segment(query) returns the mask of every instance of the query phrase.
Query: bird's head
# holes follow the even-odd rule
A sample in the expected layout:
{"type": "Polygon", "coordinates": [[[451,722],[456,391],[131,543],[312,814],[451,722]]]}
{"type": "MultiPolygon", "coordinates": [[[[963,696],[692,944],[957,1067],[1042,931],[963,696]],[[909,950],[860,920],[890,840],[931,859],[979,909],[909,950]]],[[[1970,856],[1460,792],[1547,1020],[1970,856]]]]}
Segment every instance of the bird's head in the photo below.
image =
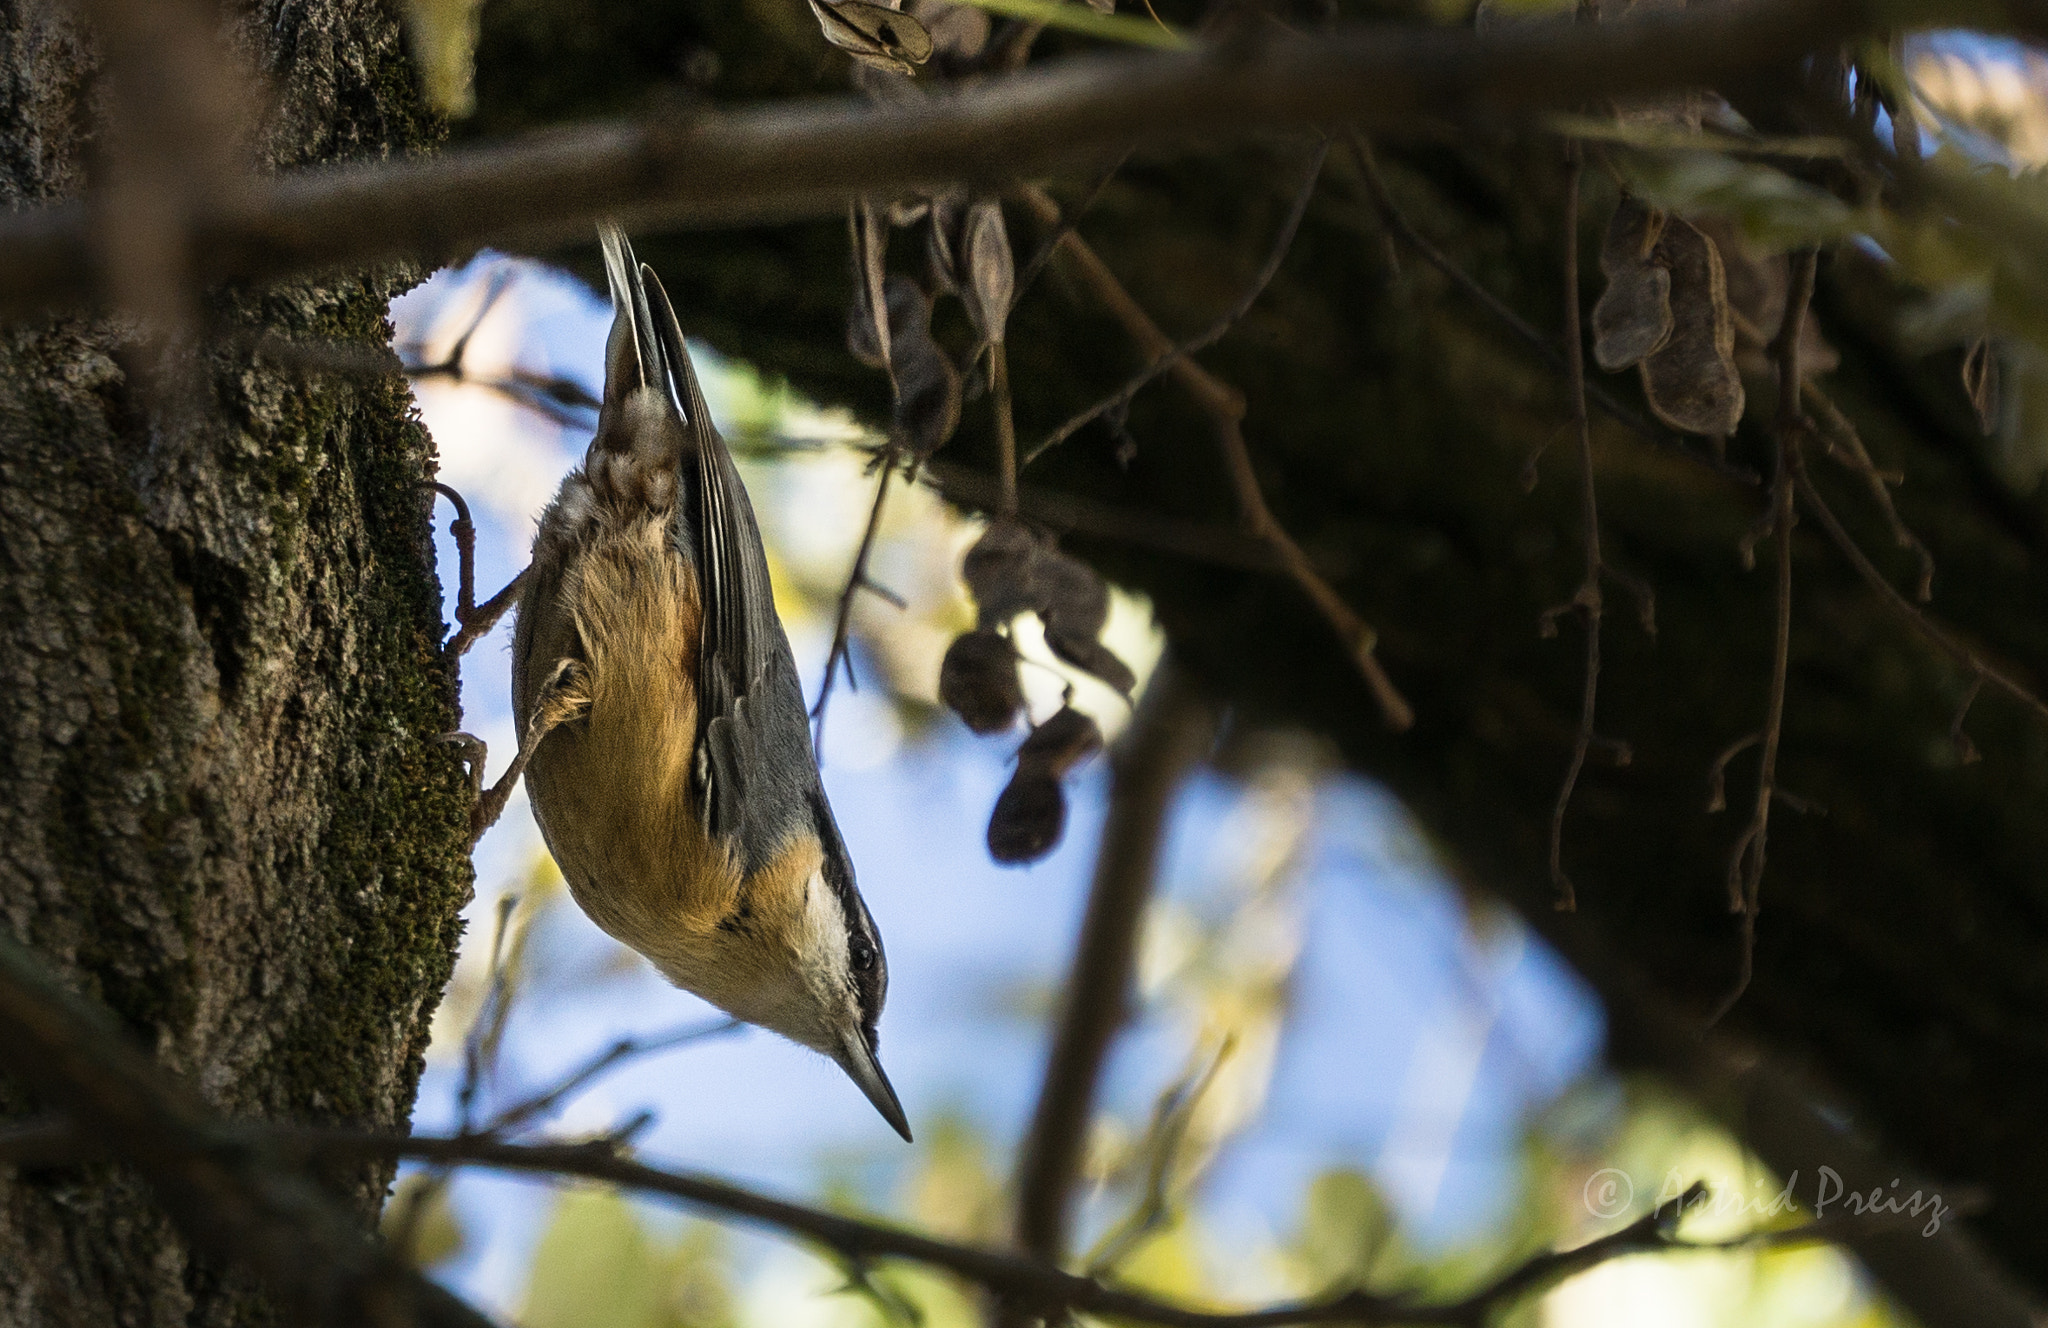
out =
{"type": "Polygon", "coordinates": [[[877,1023],[887,992],[887,967],[879,933],[853,881],[850,863],[835,834],[825,841],[807,835],[744,880],[736,907],[676,965],[661,964],[671,979],[747,1022],[758,1024],[826,1055],[839,1064],[890,1125],[908,1141],[911,1137],[905,1114],[877,1058],[877,1023]]]}

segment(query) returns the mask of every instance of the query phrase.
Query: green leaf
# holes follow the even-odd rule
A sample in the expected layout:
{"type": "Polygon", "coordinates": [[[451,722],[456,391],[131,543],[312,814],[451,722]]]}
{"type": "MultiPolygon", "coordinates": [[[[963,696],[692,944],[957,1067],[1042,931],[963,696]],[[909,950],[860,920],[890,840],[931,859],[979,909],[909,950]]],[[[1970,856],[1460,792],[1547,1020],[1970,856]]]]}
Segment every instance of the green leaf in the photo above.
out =
{"type": "Polygon", "coordinates": [[[1350,1169],[1333,1169],[1315,1177],[1305,1197],[1302,1228],[1292,1253],[1303,1267],[1308,1285],[1315,1290],[1363,1285],[1391,1233],[1392,1217],[1383,1197],[1363,1174],[1350,1169]]]}
{"type": "Polygon", "coordinates": [[[565,1190],[535,1251],[519,1322],[522,1328],[586,1328],[591,1324],[609,1328],[668,1328],[665,1264],[633,1210],[615,1191],[594,1188],[565,1190]]]}

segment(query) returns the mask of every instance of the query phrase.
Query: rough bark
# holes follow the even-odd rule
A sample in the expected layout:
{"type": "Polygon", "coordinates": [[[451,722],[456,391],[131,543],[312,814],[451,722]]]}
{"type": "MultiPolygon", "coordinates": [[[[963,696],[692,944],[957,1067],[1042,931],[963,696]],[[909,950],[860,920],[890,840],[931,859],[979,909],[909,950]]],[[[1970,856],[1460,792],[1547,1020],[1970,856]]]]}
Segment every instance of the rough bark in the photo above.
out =
{"type": "MultiPolygon", "coordinates": [[[[1660,636],[1649,642],[1611,587],[1599,729],[1634,746],[1628,768],[1593,762],[1571,807],[1564,844],[1581,911],[1557,915],[1547,868],[1550,811],[1575,731],[1582,655],[1569,619],[1558,642],[1538,637],[1538,613],[1569,598],[1579,572],[1572,450],[1555,447],[1532,494],[1518,483],[1527,456],[1562,437],[1569,411],[1558,379],[1413,255],[1392,249],[1360,184],[1338,160],[1281,275],[1249,319],[1203,362],[1246,393],[1253,458],[1272,508],[1354,606],[1382,632],[1381,656],[1420,716],[1412,733],[1390,736],[1324,621],[1272,576],[1074,537],[1108,573],[1151,594],[1178,656],[1248,720],[1311,726],[1400,793],[1463,872],[1515,904],[1573,955],[1618,1009],[1642,990],[1703,1015],[1734,977],[1737,935],[1723,880],[1741,815],[1706,815],[1707,770],[1717,750],[1760,725],[1770,665],[1773,574],[1743,572],[1735,549],[1762,498],[1598,421],[1594,440],[1607,556],[1656,585],[1660,636]]],[[[1774,817],[1754,984],[1726,1024],[1840,1094],[1889,1151],[1948,1183],[1985,1186],[1993,1204],[1973,1225],[1996,1253],[2037,1286],[2048,1262],[2047,1023],[2048,731],[2013,704],[1985,695],[1968,721],[1984,762],[1959,766],[1947,729],[1968,682],[1889,616],[1808,523],[1797,532],[1790,689],[1779,782],[1827,814],[1774,817]]],[[[1993,474],[1955,379],[1956,356],[1908,357],[1885,336],[1896,295],[1854,255],[1824,266],[1817,318],[1845,356],[1829,383],[1879,460],[1907,474],[1898,505],[1940,562],[1934,611],[2030,679],[2048,671],[2048,507],[1993,474]]],[[[673,14],[534,0],[498,0],[486,10],[478,133],[689,94],[682,79],[719,57],[711,95],[741,99],[831,85],[841,76],[797,7],[709,4],[673,14]]],[[[879,411],[887,385],[842,350],[847,273],[843,226],[822,225],[643,244],[695,332],[818,395],[879,411]]],[[[1234,302],[1279,220],[1287,144],[1193,162],[1132,162],[1081,229],[1163,326],[1187,336],[1234,302]]],[[[1557,147],[1505,129],[1389,143],[1389,174],[1412,219],[1538,328],[1559,325],[1557,147]]],[[[1141,396],[1129,415],[1136,456],[1121,469],[1108,431],[1084,432],[1032,471],[1027,481],[1152,514],[1230,523],[1231,495],[1204,422],[1162,385],[1141,396]]],[[[1019,310],[1007,344],[1023,442],[1109,390],[1142,364],[1126,335],[1055,270],[1019,310]]],[[[1851,479],[1815,460],[1820,483],[1897,585],[1914,578],[1851,479]]],[[[951,459],[989,464],[986,406],[973,404],[951,459]]],[[[1768,471],[1768,439],[1744,426],[1733,458],[1768,471]]],[[[1588,186],[1588,255],[1614,197],[1588,186]]],[[[1754,761],[1732,767],[1731,805],[1753,781],[1754,761]]],[[[1601,375],[1605,387],[1636,400],[1632,380],[1601,375]]],[[[1619,1056],[1657,1059],[1624,1037],[1619,1056]]],[[[1812,1172],[1821,1157],[1772,1159],[1812,1172]]]]}
{"type": "MultiPolygon", "coordinates": [[[[313,377],[251,356],[257,334],[383,344],[386,302],[416,274],[388,271],[207,296],[210,347],[193,358],[204,409],[188,426],[152,419],[123,365],[134,331],[113,319],[65,319],[0,335],[0,729],[7,794],[0,806],[0,917],[218,1106],[237,1115],[396,1127],[408,1118],[431,1012],[448,975],[470,873],[463,853],[467,794],[452,751],[433,739],[456,725],[454,672],[438,658],[440,598],[428,525],[431,450],[401,380],[313,377]]],[[[262,1298],[238,1275],[192,1258],[136,1179],[108,1165],[0,1174],[0,1323],[243,1324],[270,1320],[262,1298]]],[[[267,168],[417,150],[441,132],[419,103],[391,8],[374,0],[273,0],[224,12],[233,40],[263,71],[270,103],[255,148],[267,168]]],[[[92,46],[67,7],[44,0],[0,2],[0,193],[11,206],[75,195],[88,183],[100,101],[92,46]]],[[[366,1167],[346,1178],[373,1214],[389,1175],[366,1167]]],[[[0,1117],[34,1110],[28,1095],[0,1081],[0,1117]]]]}

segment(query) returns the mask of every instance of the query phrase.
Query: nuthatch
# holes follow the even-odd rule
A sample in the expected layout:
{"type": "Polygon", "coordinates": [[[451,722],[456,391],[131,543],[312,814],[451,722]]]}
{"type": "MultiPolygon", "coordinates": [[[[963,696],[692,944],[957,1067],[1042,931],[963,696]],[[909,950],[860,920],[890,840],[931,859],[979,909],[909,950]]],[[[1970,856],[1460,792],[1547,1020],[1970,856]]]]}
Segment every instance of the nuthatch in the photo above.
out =
{"type": "Polygon", "coordinates": [[[623,232],[607,223],[600,233],[615,316],[607,347],[606,380],[598,427],[581,469],[570,473],[541,519],[514,637],[513,700],[533,812],[578,904],[602,929],[649,959],[669,980],[737,1016],[832,1057],[907,1141],[906,1117],[876,1057],[876,1025],[888,983],[883,950],[822,788],[794,660],[773,604],[768,566],[747,493],[706,408],[675,314],[655,273],[638,263],[623,232]]]}

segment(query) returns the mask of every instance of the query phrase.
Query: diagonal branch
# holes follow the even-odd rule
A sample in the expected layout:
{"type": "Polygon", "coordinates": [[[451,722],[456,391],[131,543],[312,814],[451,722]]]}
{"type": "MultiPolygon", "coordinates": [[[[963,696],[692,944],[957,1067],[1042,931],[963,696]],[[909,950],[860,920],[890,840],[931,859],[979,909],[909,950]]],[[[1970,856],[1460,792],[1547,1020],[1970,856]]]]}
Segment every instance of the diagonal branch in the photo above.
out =
{"type": "MultiPolygon", "coordinates": [[[[1186,54],[1104,53],[1056,62],[944,95],[879,106],[850,96],[639,122],[585,125],[417,160],[304,171],[252,185],[241,200],[194,219],[189,253],[199,281],[258,280],[397,259],[441,261],[492,243],[526,247],[583,238],[598,218],[611,215],[637,230],[715,226],[838,214],[852,197],[926,193],[950,183],[996,183],[1074,163],[1104,163],[1135,144],[1212,146],[1284,128],[1403,120],[1453,107],[1473,115],[1673,88],[1722,85],[1844,41],[1874,22],[1868,0],[1744,0],[1593,25],[1525,25],[1480,32],[1414,25],[1356,24],[1309,36],[1275,35],[1186,54]]],[[[25,209],[0,219],[0,315],[17,316],[91,300],[97,288],[87,207],[73,202],[25,209]]]]}
{"type": "MultiPolygon", "coordinates": [[[[1314,193],[1327,152],[1326,143],[1317,147],[1302,186],[1262,266],[1239,299],[1204,331],[1184,342],[1159,349],[1149,343],[1152,337],[1140,334],[1139,340],[1154,356],[1152,361],[1113,393],[1073,416],[1024,454],[1020,464],[1027,465],[1098,418],[1123,411],[1143,388],[1171,369],[1190,362],[1190,357],[1221,340],[1249,311],[1268,287],[1289,253],[1314,193]]],[[[1205,409],[1237,418],[1244,414],[1243,397],[1205,373],[1180,373],[1181,382],[1205,409]]],[[[1157,327],[1140,310],[1138,319],[1125,318],[1126,325],[1134,323],[1156,335],[1157,327]]]]}
{"type": "MultiPolygon", "coordinates": [[[[1027,462],[1060,438],[1124,400],[1161,373],[1170,373],[1189,398],[1212,419],[1238,504],[1241,524],[1313,602],[1343,642],[1365,678],[1390,728],[1403,731],[1413,723],[1413,712],[1376,659],[1377,634],[1337,594],[1265,504],[1240,424],[1247,408],[1242,394],[1191,359],[1190,354],[1220,337],[1255,302],[1286,256],[1320,175],[1328,144],[1318,146],[1292,210],[1260,274],[1239,304],[1196,340],[1176,347],[1084,240],[1069,231],[1062,242],[1078,273],[1143,350],[1154,357],[1151,365],[1116,395],[1066,425],[1023,459],[1027,462]]],[[[1056,204],[1041,191],[1026,188],[1022,195],[1042,223],[1054,224],[1060,215],[1056,204]]]]}
{"type": "MultiPolygon", "coordinates": [[[[1453,1300],[1438,1301],[1352,1289],[1319,1298],[1239,1311],[1198,1309],[1070,1273],[1025,1255],[933,1238],[903,1228],[782,1200],[705,1175],[664,1170],[622,1156],[611,1142],[517,1144],[479,1136],[435,1137],[367,1134],[322,1127],[241,1127],[233,1137],[280,1153],[323,1158],[410,1158],[444,1167],[477,1166],[530,1175],[574,1177],[602,1181],[810,1239],[853,1262],[890,1258],[925,1264],[991,1291],[1015,1306],[1049,1317],[1072,1311],[1161,1328],[1287,1328],[1291,1325],[1440,1325],[1444,1328],[1478,1328],[1520,1301],[1611,1259],[1646,1253],[1720,1252],[1801,1246],[1917,1229],[1920,1216],[1833,1215],[1796,1226],[1716,1241],[1683,1241],[1672,1234],[1682,1213],[1707,1202],[1705,1187],[1696,1185],[1677,1200],[1583,1245],[1535,1254],[1453,1300]]],[[[0,1133],[0,1160],[31,1158],[40,1163],[91,1156],[90,1143],[65,1124],[39,1124],[0,1133]]]]}

